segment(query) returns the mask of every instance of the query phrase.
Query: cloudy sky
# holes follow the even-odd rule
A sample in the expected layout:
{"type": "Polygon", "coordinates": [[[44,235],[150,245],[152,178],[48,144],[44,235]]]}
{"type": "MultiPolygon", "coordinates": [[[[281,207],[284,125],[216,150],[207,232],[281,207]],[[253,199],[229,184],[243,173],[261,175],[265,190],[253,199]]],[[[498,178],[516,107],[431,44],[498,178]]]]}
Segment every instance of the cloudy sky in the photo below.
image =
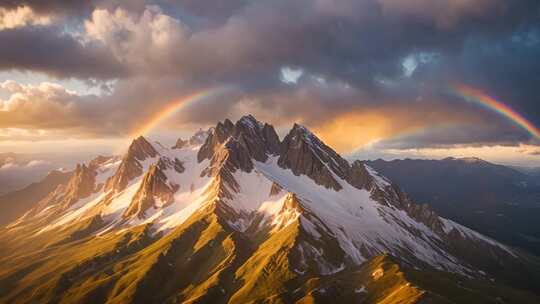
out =
{"type": "Polygon", "coordinates": [[[296,121],[309,127],[340,152],[369,158],[475,156],[502,163],[540,166],[540,140],[522,125],[500,113],[457,94],[454,89],[457,84],[471,87],[500,102],[533,126],[540,126],[540,5],[538,0],[222,0],[145,1],[95,0],[77,1],[3,0],[0,7],[0,152],[113,153],[172,103],[197,93],[208,92],[201,98],[189,103],[149,131],[153,137],[169,140],[212,125],[225,118],[235,119],[247,113],[274,124],[283,133],[296,121]]]}

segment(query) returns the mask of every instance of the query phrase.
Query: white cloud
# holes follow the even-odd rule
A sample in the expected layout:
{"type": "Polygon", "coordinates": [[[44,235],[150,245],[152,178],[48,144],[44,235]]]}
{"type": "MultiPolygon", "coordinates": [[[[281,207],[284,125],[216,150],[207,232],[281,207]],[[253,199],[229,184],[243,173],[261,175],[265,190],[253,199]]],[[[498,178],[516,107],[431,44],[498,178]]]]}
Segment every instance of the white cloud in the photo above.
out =
{"type": "Polygon", "coordinates": [[[97,40],[102,42],[111,49],[115,56],[122,62],[132,67],[147,68],[167,64],[169,60],[181,46],[186,37],[187,28],[178,20],[165,14],[157,6],[148,6],[140,15],[121,8],[111,11],[104,9],[97,9],[93,11],[90,19],[85,22],[86,38],[90,40],[97,40]]]}
{"type": "Polygon", "coordinates": [[[26,85],[10,80],[0,82],[0,89],[7,93],[7,98],[4,99],[0,98],[0,140],[4,140],[7,138],[14,138],[21,139],[25,138],[30,140],[43,139],[55,129],[59,130],[68,125],[76,124],[80,117],[82,100],[85,96],[79,95],[73,91],[69,90],[58,84],[48,82],[44,82],[37,85],[26,85]]]}
{"type": "Polygon", "coordinates": [[[61,110],[69,107],[74,97],[78,96],[76,92],[68,90],[57,84],[48,82],[44,82],[38,85],[24,85],[11,80],[7,80],[0,83],[0,88],[11,94],[6,100],[2,100],[2,105],[3,111],[14,112],[27,111],[28,114],[42,111],[51,113],[52,110],[61,110]]]}
{"type": "Polygon", "coordinates": [[[303,70],[301,69],[295,69],[288,67],[283,67],[281,70],[281,78],[283,82],[291,84],[297,83],[298,79],[303,75],[303,70]]]}
{"type": "Polygon", "coordinates": [[[32,160],[25,164],[17,164],[13,158],[8,158],[5,163],[1,166],[0,167],[0,171],[4,172],[13,172],[17,171],[18,172],[26,170],[31,170],[43,168],[43,167],[48,168],[50,167],[51,163],[47,161],[43,160],[32,160]]]}

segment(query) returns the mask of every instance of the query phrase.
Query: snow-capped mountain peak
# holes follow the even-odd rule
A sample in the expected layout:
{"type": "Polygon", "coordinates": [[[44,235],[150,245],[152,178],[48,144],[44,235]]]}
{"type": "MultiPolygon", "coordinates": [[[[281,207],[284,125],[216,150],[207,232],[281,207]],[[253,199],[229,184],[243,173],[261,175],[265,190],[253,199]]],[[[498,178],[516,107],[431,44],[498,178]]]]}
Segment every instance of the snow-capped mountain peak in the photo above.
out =
{"type": "MultiPolygon", "coordinates": [[[[92,221],[92,234],[101,235],[149,224],[153,231],[168,234],[202,212],[214,210],[225,226],[248,239],[265,239],[292,232],[303,240],[291,243],[291,254],[297,262],[296,271],[330,274],[349,266],[358,265],[379,254],[391,254],[416,267],[428,267],[470,275],[477,271],[473,262],[457,248],[469,243],[491,251],[500,260],[514,257],[515,253],[504,246],[451,221],[439,217],[426,206],[416,204],[396,186],[359,160],[351,164],[305,127],[296,124],[281,142],[272,126],[258,121],[252,116],[245,116],[235,123],[226,120],[211,128],[202,146],[184,145],[169,149],[140,137],[135,139],[121,160],[113,158],[96,159],[88,166],[80,165],[72,178],[74,186],[54,195],[63,199],[51,199],[47,204],[55,213],[48,212],[46,207],[34,213],[33,218],[46,218],[47,226],[39,228],[39,233],[45,233],[84,221],[92,221]],[[67,199],[70,203],[59,209],[54,207],[67,199]]],[[[16,225],[25,225],[25,220],[16,225]]]]}
{"type": "Polygon", "coordinates": [[[113,191],[117,193],[123,191],[127,186],[131,180],[142,175],[145,171],[142,169],[147,169],[147,164],[145,167],[144,162],[149,159],[156,158],[159,154],[154,146],[148,141],[144,137],[140,136],[132,142],[122,160],[115,174],[108,179],[105,186],[105,191],[113,191]]]}

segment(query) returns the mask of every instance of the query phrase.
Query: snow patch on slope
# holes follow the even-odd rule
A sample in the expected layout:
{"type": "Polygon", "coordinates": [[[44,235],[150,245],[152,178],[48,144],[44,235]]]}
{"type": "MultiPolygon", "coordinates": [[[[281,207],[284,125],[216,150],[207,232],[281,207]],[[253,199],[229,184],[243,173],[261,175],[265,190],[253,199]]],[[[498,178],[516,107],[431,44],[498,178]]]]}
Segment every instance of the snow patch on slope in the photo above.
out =
{"type": "Polygon", "coordinates": [[[163,208],[153,208],[147,211],[146,218],[142,220],[136,219],[129,222],[129,225],[137,225],[149,223],[153,223],[156,232],[167,232],[181,224],[204,205],[207,201],[207,197],[204,195],[206,190],[212,183],[212,178],[205,176],[201,176],[201,172],[208,166],[209,162],[207,159],[200,163],[197,160],[197,152],[200,146],[196,146],[179,149],[174,149],[160,148],[158,151],[161,155],[172,160],[177,159],[182,162],[184,169],[183,173],[178,172],[172,168],[168,168],[164,173],[170,183],[179,185],[179,189],[175,194],[173,203],[163,208]]]}
{"type": "Polygon", "coordinates": [[[365,164],[364,165],[364,166],[370,175],[374,178],[376,185],[383,189],[391,185],[390,181],[388,181],[385,177],[381,175],[375,170],[369,166],[365,164]]]}
{"type": "MultiPolygon", "coordinates": [[[[391,206],[385,206],[373,200],[368,190],[355,188],[334,174],[335,178],[343,188],[339,192],[318,185],[311,179],[305,175],[295,176],[292,171],[280,168],[277,164],[277,157],[271,157],[266,163],[256,162],[255,168],[267,176],[269,180],[274,181],[283,186],[286,190],[296,194],[306,209],[317,215],[333,233],[342,248],[355,263],[360,264],[370,258],[362,253],[362,249],[371,251],[371,254],[390,252],[401,256],[403,251],[409,251],[410,255],[422,260],[439,269],[464,270],[455,258],[438,252],[436,242],[441,240],[431,229],[409,217],[406,212],[391,206]]],[[[386,181],[382,178],[378,181],[384,186],[386,181]]]]}

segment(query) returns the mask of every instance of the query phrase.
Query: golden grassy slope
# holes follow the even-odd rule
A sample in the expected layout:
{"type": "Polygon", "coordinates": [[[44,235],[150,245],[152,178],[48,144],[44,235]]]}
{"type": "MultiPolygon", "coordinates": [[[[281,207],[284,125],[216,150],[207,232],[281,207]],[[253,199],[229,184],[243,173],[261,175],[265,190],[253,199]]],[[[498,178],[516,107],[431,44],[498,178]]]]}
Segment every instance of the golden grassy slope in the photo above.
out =
{"type": "Polygon", "coordinates": [[[385,255],[377,256],[359,266],[348,265],[343,271],[329,275],[317,275],[317,261],[305,261],[304,272],[299,272],[299,244],[308,243],[322,250],[323,257],[337,266],[344,257],[340,249],[325,236],[316,240],[303,231],[298,220],[278,231],[261,233],[252,236],[236,231],[227,223],[234,215],[218,201],[194,213],[188,220],[164,237],[153,236],[148,226],[140,226],[120,233],[112,232],[96,237],[72,238],[75,232],[87,229],[91,223],[87,221],[68,227],[26,237],[29,241],[21,245],[21,235],[11,239],[5,231],[0,233],[0,245],[11,250],[0,259],[0,303],[7,303],[236,303],[475,303],[497,303],[502,298],[506,303],[540,303],[539,298],[529,293],[501,286],[495,282],[467,279],[443,272],[417,270],[402,266],[391,257],[385,255]]]}

